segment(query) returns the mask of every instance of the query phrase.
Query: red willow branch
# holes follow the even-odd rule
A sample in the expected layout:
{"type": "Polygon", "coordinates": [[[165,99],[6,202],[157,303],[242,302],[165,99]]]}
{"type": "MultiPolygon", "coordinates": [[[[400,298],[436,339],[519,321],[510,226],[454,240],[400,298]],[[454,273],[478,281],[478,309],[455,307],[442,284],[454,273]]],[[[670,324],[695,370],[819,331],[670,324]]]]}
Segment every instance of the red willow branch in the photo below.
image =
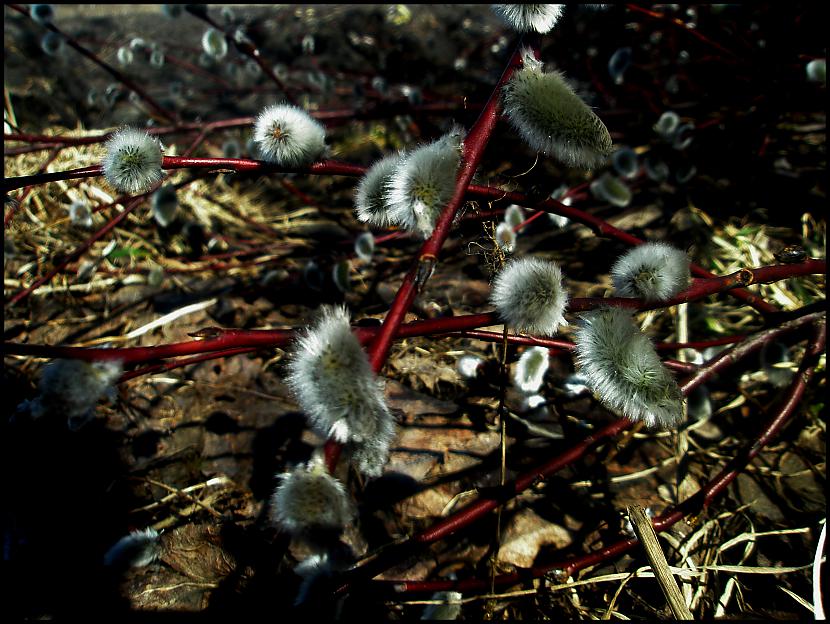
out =
{"type": "Polygon", "coordinates": [[[166,372],[178,368],[215,359],[241,354],[254,352],[258,349],[255,347],[249,347],[247,348],[235,348],[203,354],[188,358],[181,358],[171,361],[148,366],[124,373],[119,379],[118,384],[146,374],[150,374],[160,372],[166,372]]]}
{"type": "MultiPolygon", "coordinates": [[[[67,44],[88,59],[100,67],[129,89],[135,93],[150,106],[154,113],[169,121],[177,122],[177,116],[160,105],[139,86],[121,73],[103,61],[96,55],[82,46],[72,37],[66,34],[51,23],[46,23],[41,25],[62,37],[67,44]]],[[[30,18],[29,8],[9,3],[8,7],[30,18]]]]}
{"type": "MultiPolygon", "coordinates": [[[[748,447],[750,453],[737,457],[731,469],[726,469],[699,492],[672,511],[655,518],[655,530],[664,530],[692,511],[706,505],[725,488],[743,467],[780,428],[796,406],[812,374],[814,362],[823,350],[826,333],[825,312],[815,312],[754,335],[742,343],[723,352],[705,364],[680,387],[685,396],[710,378],[776,339],[810,324],[816,324],[817,336],[810,346],[781,410],[753,444],[748,447]]],[[[609,424],[554,459],[521,475],[496,494],[481,498],[459,511],[404,541],[383,548],[340,576],[335,594],[343,594],[359,582],[368,580],[401,562],[427,545],[450,535],[487,515],[498,506],[577,460],[600,443],[633,425],[631,421],[620,419],[609,424]]],[[[542,575],[556,569],[562,570],[565,577],[580,569],[610,559],[633,547],[635,540],[624,540],[597,552],[565,562],[496,577],[496,585],[507,585],[542,575]]],[[[471,591],[489,588],[490,580],[473,578],[459,581],[374,581],[371,588],[380,590],[385,587],[396,592],[471,591]]]]}
{"type": "MultiPolygon", "coordinates": [[[[667,351],[685,349],[693,349],[700,350],[716,346],[721,346],[738,343],[745,339],[746,335],[736,335],[699,341],[680,343],[668,343],[662,342],[653,344],[657,351],[667,351]]],[[[574,345],[570,341],[519,335],[512,335],[507,337],[510,344],[525,346],[543,346],[553,350],[564,351],[571,351],[574,345]]],[[[476,339],[488,342],[496,342],[501,341],[503,337],[499,332],[483,330],[464,330],[447,334],[476,339]]]]}
{"type": "MultiPolygon", "coordinates": [[[[337,109],[308,111],[309,115],[320,121],[335,124],[342,122],[351,122],[356,119],[369,120],[404,114],[447,114],[459,112],[459,105],[454,102],[436,102],[414,105],[406,101],[375,104],[359,109],[341,108],[337,109]]],[[[98,144],[106,141],[113,133],[107,132],[100,134],[80,137],[57,135],[39,135],[24,133],[15,133],[3,134],[4,142],[14,141],[34,144],[21,147],[4,148],[4,154],[8,156],[18,155],[48,148],[52,146],[72,146],[98,144]]],[[[200,131],[206,122],[191,122],[163,127],[159,126],[145,129],[150,135],[159,136],[200,131]]],[[[256,117],[248,116],[210,122],[215,129],[229,129],[249,127],[254,123],[256,117]]],[[[472,104],[468,103],[465,110],[474,110],[481,108],[481,104],[472,104]]]]}
{"type": "Polygon", "coordinates": [[[432,233],[422,246],[416,263],[406,275],[385,318],[380,332],[370,347],[369,356],[373,370],[378,374],[386,361],[392,340],[413,302],[418,291],[432,274],[439,253],[449,234],[453,221],[465,198],[468,189],[493,130],[498,122],[502,87],[521,64],[522,37],[520,37],[515,49],[503,73],[478,118],[463,141],[462,163],[453,195],[439,217],[432,233]]]}
{"type": "MultiPolygon", "coordinates": [[[[147,362],[159,359],[244,347],[266,347],[283,346],[291,340],[292,330],[245,330],[211,327],[192,333],[198,340],[151,347],[134,347],[107,349],[24,344],[3,342],[3,351],[8,354],[74,358],[90,361],[103,360],[120,360],[126,365],[147,362]]],[[[777,265],[741,270],[730,275],[706,280],[697,278],[690,288],[667,301],[657,303],[631,298],[574,298],[569,303],[568,312],[589,311],[598,307],[611,305],[630,307],[637,310],[652,310],[692,301],[736,287],[751,278],[753,283],[767,283],[800,275],[825,273],[826,263],[822,260],[809,260],[800,264],[777,265]]],[[[471,331],[483,327],[501,324],[496,312],[447,317],[411,322],[397,327],[395,338],[403,338],[471,331]]],[[[570,342],[552,339],[516,336],[517,344],[537,344],[554,348],[570,348],[570,342]]],[[[377,339],[380,331],[379,327],[357,327],[353,330],[364,345],[377,339]]]]}
{"type": "MultiPolygon", "coordinates": [[[[264,162],[248,159],[212,158],[189,158],[164,156],[162,165],[164,169],[200,168],[219,173],[231,171],[238,172],[288,172],[327,175],[361,176],[366,172],[366,167],[330,160],[317,162],[305,168],[291,169],[279,168],[264,162]]],[[[497,188],[472,185],[468,182],[466,191],[471,197],[493,201],[502,200],[563,216],[588,226],[597,234],[611,237],[631,245],[638,245],[646,242],[615,227],[596,216],[550,198],[536,204],[526,195],[497,188]]],[[[416,294],[416,283],[420,276],[428,276],[434,267],[438,251],[446,238],[453,220],[446,211],[439,220],[431,238],[424,243],[417,263],[405,277],[399,291],[400,303],[393,302],[389,318],[391,323],[400,322],[404,316],[400,314],[404,308],[408,309],[416,294]]],[[[55,180],[102,175],[101,166],[96,166],[69,171],[16,177],[4,179],[0,188],[4,192],[25,186],[55,180]]],[[[739,287],[730,293],[765,315],[779,313],[779,309],[753,293],[739,287]]],[[[691,272],[699,277],[711,278],[716,276],[695,264],[690,264],[691,272]]],[[[448,207],[458,201],[462,201],[454,196],[448,207]]],[[[464,148],[472,142],[469,135],[464,148]]],[[[460,193],[458,186],[455,194],[460,193]]]]}
{"type": "MultiPolygon", "coordinates": [[[[32,186],[27,186],[12,205],[4,218],[4,229],[8,227],[13,218],[20,206],[22,206],[24,202],[34,187],[32,186]]],[[[39,168],[38,173],[43,173],[59,154],[61,148],[53,148],[45,161],[39,168]]]]}
{"type": "MultiPolygon", "coordinates": [[[[475,187],[476,197],[493,200],[502,200],[566,217],[587,226],[598,235],[614,238],[624,243],[635,246],[644,243],[644,241],[624,231],[589,213],[551,198],[546,199],[540,203],[532,202],[527,195],[515,192],[507,192],[503,190],[491,187],[475,187]]],[[[763,314],[771,314],[780,311],[776,307],[754,294],[743,289],[736,289],[731,294],[763,314]]],[[[710,278],[715,276],[696,264],[690,264],[692,273],[700,277],[710,278]]]]}

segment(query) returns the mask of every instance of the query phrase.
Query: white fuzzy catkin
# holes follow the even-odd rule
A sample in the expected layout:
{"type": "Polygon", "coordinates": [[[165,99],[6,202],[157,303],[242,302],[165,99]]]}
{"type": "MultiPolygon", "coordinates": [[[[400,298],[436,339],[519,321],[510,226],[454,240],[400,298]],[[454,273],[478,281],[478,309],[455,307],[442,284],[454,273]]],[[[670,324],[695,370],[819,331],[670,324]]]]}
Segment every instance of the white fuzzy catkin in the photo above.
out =
{"type": "Polygon", "coordinates": [[[378,476],[387,460],[389,447],[395,432],[394,419],[386,404],[382,384],[372,370],[368,358],[351,329],[347,311],[341,306],[324,306],[315,324],[299,337],[289,368],[287,382],[302,409],[307,415],[312,426],[320,433],[341,443],[348,443],[354,462],[359,470],[368,476],[378,476]]]}
{"type": "Polygon", "coordinates": [[[429,237],[441,212],[453,195],[460,163],[462,143],[462,132],[456,128],[436,141],[414,150],[399,161],[391,175],[385,189],[384,198],[389,208],[389,214],[392,221],[399,224],[406,230],[417,233],[425,239],[429,237]]]}
{"type": "Polygon", "coordinates": [[[515,367],[513,379],[515,384],[523,393],[530,394],[536,393],[541,386],[545,375],[549,367],[549,351],[546,347],[534,346],[525,350],[519,359],[515,367]]]}
{"type": "Polygon", "coordinates": [[[566,5],[560,4],[493,4],[492,9],[496,15],[510,27],[519,32],[535,32],[543,34],[549,32],[557,23],[566,5]]]}
{"type": "Polygon", "coordinates": [[[308,165],[322,157],[325,151],[325,128],[302,109],[287,104],[277,104],[265,108],[256,119],[253,136],[258,148],[261,159],[284,167],[294,168],[308,165]]]}
{"type": "Polygon", "coordinates": [[[281,482],[272,495],[270,514],[271,520],[278,526],[293,534],[300,534],[308,531],[319,530],[342,531],[354,516],[354,509],[343,484],[328,473],[323,462],[318,460],[312,460],[308,465],[296,467],[293,471],[280,475],[281,482]]]}
{"type": "Polygon", "coordinates": [[[132,128],[125,128],[112,135],[106,144],[107,153],[103,160],[102,165],[105,178],[112,187],[121,192],[134,194],[148,190],[151,186],[162,179],[162,151],[158,140],[150,136],[146,131],[132,128]]]}
{"type": "Polygon", "coordinates": [[[593,168],[603,164],[612,151],[613,145],[609,132],[603,123],[567,83],[560,72],[544,72],[543,63],[535,59],[531,50],[527,49],[523,53],[523,67],[515,72],[503,89],[504,112],[509,122],[531,148],[553,156],[568,166],[593,168]]]}
{"type": "Polygon", "coordinates": [[[361,179],[357,187],[355,195],[355,212],[358,220],[380,227],[387,227],[394,223],[384,196],[386,188],[403,154],[397,153],[385,157],[375,163],[371,167],[361,179]]]}
{"type": "Polygon", "coordinates": [[[576,362],[589,387],[607,409],[633,421],[643,421],[648,427],[664,429],[675,429],[683,419],[683,397],[675,380],[662,363],[649,339],[635,324],[630,310],[615,307],[599,309],[584,315],[583,321],[576,330],[575,341],[576,362]]]}
{"type": "Polygon", "coordinates": [[[562,284],[562,275],[560,267],[555,262],[542,260],[537,258],[526,257],[510,261],[495,278],[491,292],[490,301],[496,308],[501,319],[511,327],[518,331],[539,335],[554,335],[561,325],[567,325],[563,315],[569,298],[562,284]]]}
{"type": "Polygon", "coordinates": [[[114,544],[107,552],[104,557],[104,565],[111,567],[143,567],[155,561],[159,555],[159,534],[153,527],[142,530],[134,530],[114,544]]]}
{"type": "Polygon", "coordinates": [[[77,430],[93,418],[96,403],[108,392],[112,390],[114,382],[119,378],[122,372],[121,362],[112,361],[90,362],[76,360],[57,359],[47,364],[42,371],[38,385],[39,393],[29,404],[32,417],[54,416],[65,417],[70,429],[77,430]]]}
{"type": "Polygon", "coordinates": [[[663,242],[647,242],[632,248],[617,260],[611,270],[611,276],[617,295],[627,297],[638,297],[648,301],[661,301],[669,299],[689,286],[690,282],[690,262],[686,253],[663,242]]]}

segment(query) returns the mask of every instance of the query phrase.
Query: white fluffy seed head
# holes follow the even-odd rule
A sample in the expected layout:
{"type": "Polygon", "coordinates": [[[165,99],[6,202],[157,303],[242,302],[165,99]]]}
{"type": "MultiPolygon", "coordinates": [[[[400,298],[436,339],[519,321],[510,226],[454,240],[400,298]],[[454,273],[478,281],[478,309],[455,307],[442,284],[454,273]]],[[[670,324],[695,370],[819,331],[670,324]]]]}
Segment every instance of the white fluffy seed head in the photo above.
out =
{"type": "Polygon", "coordinates": [[[302,109],[287,104],[278,104],[265,108],[259,115],[255,123],[253,137],[257,145],[261,159],[285,167],[293,168],[308,165],[322,157],[325,151],[325,128],[302,109]]]}
{"type": "Polygon", "coordinates": [[[379,476],[388,457],[389,446],[395,433],[394,418],[386,404],[382,384],[372,370],[367,356],[351,329],[347,311],[341,306],[323,306],[315,324],[299,337],[289,368],[287,382],[300,406],[307,415],[311,424],[320,434],[340,442],[348,444],[358,469],[368,476],[379,476]]]}
{"type": "Polygon", "coordinates": [[[400,160],[395,167],[385,188],[384,198],[389,209],[390,219],[409,231],[417,233],[425,239],[429,237],[441,212],[453,195],[460,162],[462,146],[462,131],[456,128],[436,141],[416,149],[400,160]]]}
{"type": "Polygon", "coordinates": [[[65,417],[70,429],[77,430],[93,418],[95,406],[102,397],[113,389],[113,385],[122,373],[121,363],[113,361],[93,362],[86,362],[79,360],[65,360],[57,359],[44,366],[38,385],[39,395],[29,403],[32,417],[52,416],[65,417]]]}
{"type": "Polygon", "coordinates": [[[360,180],[355,193],[355,212],[358,220],[380,227],[389,227],[393,222],[385,197],[386,188],[394,172],[402,157],[402,153],[396,153],[385,157],[375,163],[360,180]]]}
{"type": "Polygon", "coordinates": [[[490,301],[496,308],[502,320],[515,330],[538,335],[554,335],[561,325],[567,325],[563,315],[569,298],[562,284],[562,275],[560,267],[555,262],[526,257],[510,261],[495,278],[492,287],[490,301]]]}
{"type": "Polygon", "coordinates": [[[633,421],[641,421],[651,428],[672,429],[678,426],[683,417],[683,397],[675,380],[661,362],[648,337],[635,325],[631,311],[619,308],[601,308],[585,315],[575,337],[576,362],[589,387],[607,409],[633,421]]]}
{"type": "Polygon", "coordinates": [[[134,194],[145,191],[162,179],[162,150],[158,141],[143,130],[131,128],[125,128],[113,134],[106,144],[107,152],[102,164],[104,175],[107,181],[112,187],[121,192],[134,194]]]}
{"type": "Polygon", "coordinates": [[[565,6],[561,4],[493,4],[492,9],[496,15],[510,27],[519,32],[535,32],[543,34],[549,32],[557,23],[565,6]]]}
{"type": "Polygon", "coordinates": [[[690,262],[686,253],[663,242],[647,242],[631,249],[619,258],[611,268],[611,275],[617,296],[636,297],[649,301],[662,301],[670,298],[687,288],[690,283],[690,262]]]}
{"type": "Polygon", "coordinates": [[[153,527],[142,530],[135,530],[123,537],[108,550],[104,557],[104,565],[111,567],[142,567],[148,565],[156,560],[160,553],[159,534],[153,527]]]}
{"type": "Polygon", "coordinates": [[[539,346],[535,346],[525,350],[516,365],[513,379],[514,383],[523,393],[530,394],[536,393],[541,386],[545,375],[549,367],[549,352],[547,348],[539,346]]]}
{"type": "Polygon", "coordinates": [[[281,482],[272,495],[270,514],[272,522],[277,526],[295,535],[317,530],[334,531],[341,532],[354,516],[354,509],[344,486],[336,479],[328,473],[322,461],[312,460],[308,465],[296,467],[293,471],[280,475],[281,482]]]}
{"type": "Polygon", "coordinates": [[[515,72],[503,89],[504,110],[507,119],[531,148],[553,156],[568,166],[593,168],[603,164],[612,151],[613,145],[609,132],[603,123],[565,81],[560,72],[543,72],[543,64],[534,58],[532,51],[524,50],[523,67],[515,72]]]}

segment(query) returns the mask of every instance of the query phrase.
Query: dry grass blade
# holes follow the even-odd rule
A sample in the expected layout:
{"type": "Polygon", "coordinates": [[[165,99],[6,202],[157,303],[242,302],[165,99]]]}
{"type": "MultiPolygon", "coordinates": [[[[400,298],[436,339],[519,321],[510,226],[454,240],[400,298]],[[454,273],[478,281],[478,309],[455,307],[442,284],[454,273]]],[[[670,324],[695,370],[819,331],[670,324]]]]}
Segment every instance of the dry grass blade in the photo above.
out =
{"type": "Polygon", "coordinates": [[[629,506],[628,513],[634,530],[645,550],[659,584],[676,619],[693,620],[692,615],[688,609],[678,586],[671,574],[666,560],[658,541],[650,519],[643,508],[638,506],[629,506]]]}

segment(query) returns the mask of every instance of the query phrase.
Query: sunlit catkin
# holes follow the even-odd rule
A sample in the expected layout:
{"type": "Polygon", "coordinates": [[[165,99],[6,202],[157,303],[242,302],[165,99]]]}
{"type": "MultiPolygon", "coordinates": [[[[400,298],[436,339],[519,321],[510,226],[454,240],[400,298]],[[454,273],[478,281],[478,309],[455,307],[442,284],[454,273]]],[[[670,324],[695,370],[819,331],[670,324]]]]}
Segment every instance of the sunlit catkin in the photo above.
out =
{"type": "Polygon", "coordinates": [[[280,475],[280,483],[275,490],[271,499],[270,517],[274,524],[294,535],[316,530],[341,531],[354,517],[354,509],[344,486],[336,479],[328,473],[322,461],[314,459],[308,465],[300,466],[289,472],[280,475]]]}
{"type": "Polygon", "coordinates": [[[683,398],[676,381],[662,363],[649,339],[635,324],[630,310],[612,307],[595,310],[585,314],[575,334],[576,363],[588,386],[606,408],[630,420],[643,422],[649,427],[664,429],[675,429],[683,418],[683,398]]]}
{"type": "Polygon", "coordinates": [[[690,262],[686,253],[663,242],[648,242],[634,247],[624,254],[616,261],[611,270],[611,275],[617,296],[636,297],[649,301],[660,301],[669,299],[689,286],[690,282],[690,262]]]}
{"type": "Polygon", "coordinates": [[[382,384],[372,370],[368,358],[351,329],[347,311],[342,307],[323,306],[316,322],[299,337],[289,366],[287,381],[300,406],[307,415],[312,426],[321,434],[338,442],[347,444],[357,468],[368,476],[376,476],[380,474],[388,456],[389,445],[395,433],[394,419],[386,404],[382,384]]]}
{"type": "Polygon", "coordinates": [[[509,261],[495,278],[492,287],[490,301],[496,308],[501,319],[511,327],[519,331],[540,335],[554,335],[561,325],[567,324],[563,315],[569,298],[563,286],[561,269],[556,263],[536,258],[526,257],[509,261]]]}
{"type": "Polygon", "coordinates": [[[568,166],[588,168],[593,168],[603,164],[612,151],[613,145],[609,132],[603,123],[567,83],[560,72],[544,72],[543,64],[534,57],[532,51],[525,49],[523,56],[523,67],[514,73],[503,89],[504,112],[509,122],[531,148],[553,156],[568,166]]]}

